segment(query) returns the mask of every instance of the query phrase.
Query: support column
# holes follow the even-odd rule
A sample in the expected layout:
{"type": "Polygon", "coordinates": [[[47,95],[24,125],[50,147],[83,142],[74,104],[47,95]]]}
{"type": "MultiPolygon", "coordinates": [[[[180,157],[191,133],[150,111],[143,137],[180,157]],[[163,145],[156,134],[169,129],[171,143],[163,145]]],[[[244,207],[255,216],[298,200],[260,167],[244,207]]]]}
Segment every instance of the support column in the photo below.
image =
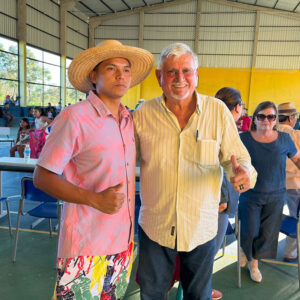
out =
{"type": "Polygon", "coordinates": [[[26,39],[27,41],[26,32],[26,0],[17,0],[17,38],[19,41],[19,65],[18,63],[19,71],[19,86],[20,106],[26,106],[27,102],[26,97],[26,82],[27,84],[26,75],[26,39]]]}
{"type": "MultiPolygon", "coordinates": [[[[144,46],[144,11],[140,11],[139,16],[139,41],[138,46],[141,48],[145,47],[144,46]]],[[[141,99],[142,91],[143,82],[142,82],[136,87],[137,89],[136,93],[137,93],[136,97],[137,99],[141,99]]]]}
{"type": "Polygon", "coordinates": [[[88,47],[90,48],[95,46],[95,38],[94,40],[95,32],[95,28],[101,24],[101,20],[96,21],[96,22],[91,19],[90,18],[89,26],[88,31],[89,29],[89,36],[88,47]]]}
{"type": "Polygon", "coordinates": [[[142,48],[143,48],[144,44],[144,11],[140,11],[139,16],[139,47],[142,48]]]}
{"type": "Polygon", "coordinates": [[[195,34],[194,51],[197,56],[199,52],[199,45],[200,27],[201,9],[201,1],[203,0],[197,0],[197,10],[196,19],[195,30],[195,34]]]}
{"type": "Polygon", "coordinates": [[[253,78],[255,73],[256,67],[257,48],[258,44],[258,39],[260,23],[260,17],[261,13],[262,12],[258,11],[256,13],[256,18],[255,31],[254,38],[252,55],[251,64],[251,69],[249,86],[248,105],[247,104],[249,112],[254,110],[252,99],[252,89],[254,78],[253,78]]]}
{"type": "Polygon", "coordinates": [[[61,65],[60,72],[60,102],[61,102],[59,106],[60,106],[60,109],[66,106],[66,56],[62,55],[61,54],[60,61],[60,67],[61,65]]]}
{"type": "Polygon", "coordinates": [[[66,50],[67,42],[67,20],[66,22],[67,11],[72,9],[74,6],[76,2],[76,0],[61,0],[60,3],[60,56],[61,56],[60,60],[61,64],[60,81],[60,108],[66,106],[66,64],[67,48],[66,50]]]}

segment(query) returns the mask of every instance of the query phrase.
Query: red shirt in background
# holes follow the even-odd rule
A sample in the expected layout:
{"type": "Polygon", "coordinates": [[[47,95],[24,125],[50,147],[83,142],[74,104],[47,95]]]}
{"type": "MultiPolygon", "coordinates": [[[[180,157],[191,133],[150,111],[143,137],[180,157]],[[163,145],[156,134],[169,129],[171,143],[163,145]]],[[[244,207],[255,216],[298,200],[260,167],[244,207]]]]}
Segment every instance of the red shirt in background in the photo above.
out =
{"type": "Polygon", "coordinates": [[[239,132],[243,132],[248,131],[249,128],[251,123],[251,118],[249,116],[245,115],[241,117],[236,123],[237,127],[239,132]]]}

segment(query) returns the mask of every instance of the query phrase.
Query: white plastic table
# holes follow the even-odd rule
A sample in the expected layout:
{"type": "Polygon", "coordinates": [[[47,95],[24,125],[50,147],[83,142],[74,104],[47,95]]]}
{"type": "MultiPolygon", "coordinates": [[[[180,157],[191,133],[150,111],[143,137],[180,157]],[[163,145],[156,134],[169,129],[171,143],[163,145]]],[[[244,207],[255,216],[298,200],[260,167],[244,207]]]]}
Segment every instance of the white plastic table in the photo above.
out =
{"type": "MultiPolygon", "coordinates": [[[[0,157],[0,197],[2,197],[2,171],[21,172],[33,172],[35,168],[37,160],[38,159],[29,159],[25,160],[24,158],[14,157],[0,157]]],[[[0,203],[0,218],[6,215],[6,213],[3,213],[2,208],[2,203],[0,203]]]]}

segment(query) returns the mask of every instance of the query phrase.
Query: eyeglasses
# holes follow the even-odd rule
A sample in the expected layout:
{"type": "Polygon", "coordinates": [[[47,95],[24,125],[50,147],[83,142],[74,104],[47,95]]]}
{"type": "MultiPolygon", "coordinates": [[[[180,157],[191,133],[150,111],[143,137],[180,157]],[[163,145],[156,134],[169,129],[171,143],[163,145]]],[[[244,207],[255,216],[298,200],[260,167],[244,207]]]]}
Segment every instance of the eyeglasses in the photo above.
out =
{"type": "Polygon", "coordinates": [[[298,118],[298,115],[296,114],[290,116],[293,118],[296,119],[298,118]]]}
{"type": "Polygon", "coordinates": [[[181,73],[184,77],[188,77],[193,75],[195,74],[195,70],[191,68],[186,68],[184,69],[180,72],[179,70],[173,69],[166,71],[165,72],[169,78],[174,78],[179,76],[179,73],[181,73]]]}
{"type": "Polygon", "coordinates": [[[272,114],[268,115],[261,114],[257,114],[256,118],[257,118],[258,121],[263,121],[267,118],[269,122],[277,120],[276,119],[276,115],[272,114]]]}

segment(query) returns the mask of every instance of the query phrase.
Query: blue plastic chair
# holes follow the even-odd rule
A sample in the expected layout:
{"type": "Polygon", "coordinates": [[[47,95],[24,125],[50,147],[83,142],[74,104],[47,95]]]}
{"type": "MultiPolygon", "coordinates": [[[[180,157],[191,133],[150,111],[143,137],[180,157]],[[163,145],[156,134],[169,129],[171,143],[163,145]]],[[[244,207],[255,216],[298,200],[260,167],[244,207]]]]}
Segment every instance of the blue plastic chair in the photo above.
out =
{"type": "Polygon", "coordinates": [[[47,218],[49,221],[49,232],[52,237],[52,228],[51,219],[58,219],[60,222],[61,209],[61,205],[59,201],[40,190],[34,187],[33,183],[33,179],[28,177],[24,177],[21,182],[22,192],[21,198],[19,204],[15,240],[13,254],[13,262],[17,261],[16,260],[16,256],[18,237],[20,225],[20,219],[21,215],[24,216],[28,215],[40,218],[47,218]],[[28,211],[26,213],[23,208],[25,200],[35,201],[40,204],[28,211]]]}
{"type": "Polygon", "coordinates": [[[297,244],[298,264],[298,272],[299,288],[300,290],[300,249],[299,244],[300,224],[299,213],[300,207],[300,201],[297,210],[297,218],[296,218],[282,214],[282,220],[280,230],[280,232],[292,238],[293,238],[297,239],[297,244]]]}
{"type": "Polygon", "coordinates": [[[4,202],[5,200],[6,204],[7,212],[8,220],[9,228],[10,236],[12,236],[11,220],[10,215],[9,205],[8,201],[8,197],[1,197],[0,200],[0,202],[4,202]]]}

